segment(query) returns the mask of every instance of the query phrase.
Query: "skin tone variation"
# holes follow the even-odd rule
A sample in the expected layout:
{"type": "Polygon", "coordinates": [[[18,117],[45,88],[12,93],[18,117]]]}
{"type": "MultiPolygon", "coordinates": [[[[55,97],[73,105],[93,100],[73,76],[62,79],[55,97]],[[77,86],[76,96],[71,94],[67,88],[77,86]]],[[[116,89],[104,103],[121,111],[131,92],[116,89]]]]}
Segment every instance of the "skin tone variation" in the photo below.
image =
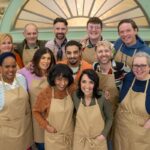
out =
{"type": "Polygon", "coordinates": [[[91,44],[96,44],[98,40],[99,40],[101,36],[102,28],[100,24],[89,23],[87,26],[87,32],[91,42],[93,43],[91,44]]]}
{"type": "Polygon", "coordinates": [[[26,24],[23,34],[27,42],[28,46],[32,46],[36,45],[36,43],[38,36],[38,31],[37,27],[33,24],[28,24],[27,26],[26,24]]]}
{"type": "Polygon", "coordinates": [[[17,69],[16,60],[15,59],[11,57],[7,57],[3,62],[2,66],[0,67],[1,71],[2,72],[3,72],[2,76],[4,81],[11,84],[13,81],[15,77],[17,69]]]}
{"type": "Polygon", "coordinates": [[[68,27],[62,22],[56,22],[58,23],[54,24],[53,31],[55,35],[55,39],[58,44],[61,45],[61,44],[64,40],[66,37],[66,35],[68,31],[68,27]]]}
{"type": "Polygon", "coordinates": [[[48,73],[47,72],[47,70],[51,62],[51,57],[49,53],[44,53],[46,54],[43,54],[39,62],[39,66],[43,73],[44,74],[48,73]]]}
{"type": "Polygon", "coordinates": [[[103,44],[104,45],[98,45],[96,49],[96,51],[97,59],[101,66],[101,71],[102,69],[103,73],[108,73],[108,72],[112,65],[111,62],[112,56],[112,52],[110,48],[108,47],[110,46],[107,46],[103,44]]]}
{"type": "Polygon", "coordinates": [[[138,80],[145,80],[149,78],[150,77],[149,73],[150,71],[150,67],[147,62],[147,59],[144,57],[135,57],[133,63],[133,70],[132,68],[133,72],[138,80]]]}
{"type": "Polygon", "coordinates": [[[118,31],[119,35],[123,42],[128,46],[134,45],[136,42],[137,29],[134,29],[130,23],[123,23],[119,26],[118,31]]]}
{"type": "Polygon", "coordinates": [[[73,46],[68,46],[66,49],[66,57],[68,60],[69,65],[75,67],[79,65],[81,56],[81,52],[77,46],[75,45],[71,45],[73,46]]]}
{"type": "MultiPolygon", "coordinates": [[[[80,86],[81,84],[81,89],[84,94],[86,106],[89,106],[90,105],[93,94],[94,86],[94,81],[93,81],[89,78],[87,74],[84,74],[81,79],[81,83],[80,86]]],[[[101,141],[105,140],[105,137],[102,135],[98,135],[96,138],[101,141]]]]}
{"type": "Polygon", "coordinates": [[[12,50],[13,46],[13,44],[11,38],[8,36],[7,35],[4,39],[3,38],[1,42],[0,40],[0,53],[9,52],[12,50]]]}

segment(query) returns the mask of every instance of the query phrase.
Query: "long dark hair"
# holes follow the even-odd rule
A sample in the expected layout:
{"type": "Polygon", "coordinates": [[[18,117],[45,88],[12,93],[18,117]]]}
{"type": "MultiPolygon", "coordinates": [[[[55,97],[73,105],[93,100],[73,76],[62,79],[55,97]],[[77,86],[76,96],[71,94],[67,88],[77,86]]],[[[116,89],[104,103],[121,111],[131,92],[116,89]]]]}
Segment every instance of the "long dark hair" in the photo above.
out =
{"type": "Polygon", "coordinates": [[[84,94],[81,89],[81,82],[83,75],[87,75],[91,81],[92,80],[94,82],[93,95],[94,98],[98,98],[101,97],[101,93],[99,89],[99,78],[96,72],[92,69],[87,69],[83,71],[79,79],[78,84],[77,94],[78,98],[84,98],[84,94]]]}
{"type": "Polygon", "coordinates": [[[33,67],[34,65],[32,73],[34,73],[38,76],[41,77],[42,76],[42,72],[40,67],[39,66],[40,59],[41,59],[44,54],[49,53],[51,58],[50,57],[51,61],[50,64],[47,70],[47,74],[48,73],[51,67],[56,64],[54,56],[52,51],[48,48],[44,47],[45,48],[41,48],[36,51],[32,59],[33,67]]]}

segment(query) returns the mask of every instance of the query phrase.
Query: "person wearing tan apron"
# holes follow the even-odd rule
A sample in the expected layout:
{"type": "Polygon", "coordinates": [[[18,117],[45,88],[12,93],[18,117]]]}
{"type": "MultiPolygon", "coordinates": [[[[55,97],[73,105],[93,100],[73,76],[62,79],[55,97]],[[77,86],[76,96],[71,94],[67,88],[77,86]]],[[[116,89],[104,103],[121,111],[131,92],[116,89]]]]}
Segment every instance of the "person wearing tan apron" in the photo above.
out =
{"type": "Polygon", "coordinates": [[[88,63],[92,64],[97,60],[96,57],[95,47],[90,48],[86,47],[82,52],[82,56],[83,60],[87,61],[88,63]]]}
{"type": "Polygon", "coordinates": [[[29,104],[29,98],[28,94],[22,86],[20,86],[17,88],[5,91],[5,86],[3,80],[3,86],[5,93],[5,103],[4,107],[0,112],[0,149],[5,150],[26,150],[32,143],[33,138],[32,135],[32,127],[31,116],[31,112],[29,104]]]}
{"type": "Polygon", "coordinates": [[[112,106],[113,114],[115,114],[117,108],[119,96],[119,92],[116,86],[115,82],[115,78],[114,73],[110,74],[103,74],[99,72],[97,72],[98,75],[100,80],[98,81],[100,82],[99,85],[101,86],[99,86],[101,90],[105,91],[106,89],[110,94],[110,99],[109,97],[111,104],[112,102],[112,106]]]}
{"type": "Polygon", "coordinates": [[[28,49],[24,48],[27,46],[25,45],[23,49],[23,53],[22,57],[24,65],[25,66],[30,62],[31,62],[32,59],[34,54],[38,48],[34,49],[28,49]]]}
{"type": "Polygon", "coordinates": [[[148,79],[146,82],[145,90],[142,94],[142,92],[136,92],[132,90],[133,86],[135,82],[135,79],[134,79],[130,88],[127,94],[121,102],[119,106],[116,114],[115,123],[114,143],[114,150],[149,150],[150,148],[150,129],[143,128],[146,121],[150,118],[150,116],[146,110],[145,107],[146,92],[148,87],[149,81],[148,79]]]}
{"type": "Polygon", "coordinates": [[[73,117],[73,112],[74,108],[72,100],[70,96],[71,95],[69,95],[63,99],[58,99],[54,98],[54,90],[52,87],[52,96],[50,109],[47,120],[51,126],[55,127],[55,128],[57,132],[55,133],[50,133],[45,130],[45,150],[51,150],[49,149],[56,150],[72,150],[73,131],[74,130],[73,117]]]}
{"type": "Polygon", "coordinates": [[[94,70],[90,69],[85,69],[82,73],[80,77],[77,91],[72,95],[73,100],[76,111],[75,129],[74,134],[73,150],[107,150],[107,143],[106,138],[110,130],[112,123],[113,120],[112,109],[110,102],[103,97],[101,92],[99,90],[99,78],[97,74],[94,70]]]}
{"type": "Polygon", "coordinates": [[[97,104],[89,107],[87,107],[82,104],[82,99],[81,101],[79,105],[79,106],[76,117],[76,124],[75,128],[74,139],[73,150],[107,150],[107,144],[106,140],[100,141],[97,139],[96,138],[97,136],[101,134],[102,130],[104,129],[104,125],[105,123],[102,117],[99,106],[96,99],[95,98],[96,103],[97,104]]]}
{"type": "MultiPolygon", "coordinates": [[[[30,84],[29,89],[30,99],[31,107],[32,109],[35,103],[35,101],[38,95],[44,88],[48,86],[47,78],[45,77],[41,77],[40,79],[36,79],[32,80],[31,84],[30,84]]],[[[39,125],[35,119],[36,118],[32,117],[33,125],[34,141],[37,143],[44,143],[44,131],[39,125]]]]}
{"type": "Polygon", "coordinates": [[[116,53],[114,57],[114,60],[117,62],[121,62],[125,64],[125,65],[130,67],[131,69],[132,65],[133,57],[135,54],[137,50],[135,48],[133,55],[131,56],[129,56],[125,54],[122,52],[121,53],[121,49],[123,45],[124,44],[122,44],[119,49],[116,53]]]}

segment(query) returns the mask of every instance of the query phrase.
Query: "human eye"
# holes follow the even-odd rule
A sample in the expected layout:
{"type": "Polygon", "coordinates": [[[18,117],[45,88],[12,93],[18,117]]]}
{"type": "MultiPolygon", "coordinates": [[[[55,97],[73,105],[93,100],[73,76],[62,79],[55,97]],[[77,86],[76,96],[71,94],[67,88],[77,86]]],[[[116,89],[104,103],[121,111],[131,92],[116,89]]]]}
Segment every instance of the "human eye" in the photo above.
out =
{"type": "Polygon", "coordinates": [[[93,85],[95,83],[91,80],[88,82],[93,85]]]}
{"type": "Polygon", "coordinates": [[[86,83],[86,80],[83,80],[80,82],[85,83],[86,83]]]}

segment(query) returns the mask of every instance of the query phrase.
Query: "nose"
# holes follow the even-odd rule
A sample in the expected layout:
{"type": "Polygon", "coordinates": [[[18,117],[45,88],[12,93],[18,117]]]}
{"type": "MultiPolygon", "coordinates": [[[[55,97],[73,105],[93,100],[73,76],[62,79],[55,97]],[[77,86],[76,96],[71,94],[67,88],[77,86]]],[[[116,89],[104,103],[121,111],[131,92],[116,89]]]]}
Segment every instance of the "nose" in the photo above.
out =
{"type": "Polygon", "coordinates": [[[13,67],[9,67],[9,72],[14,72],[15,68],[13,67]]]}
{"type": "Polygon", "coordinates": [[[71,58],[75,57],[74,56],[73,52],[72,54],[71,52],[71,58]]]}
{"type": "Polygon", "coordinates": [[[63,85],[65,85],[65,80],[63,78],[61,81],[61,85],[65,86],[63,85]]]}
{"type": "Polygon", "coordinates": [[[102,55],[103,56],[107,55],[106,54],[103,50],[102,55]]]}
{"type": "Polygon", "coordinates": [[[85,83],[85,88],[89,88],[90,84],[89,83],[85,83]]]}
{"type": "Polygon", "coordinates": [[[49,59],[45,59],[44,62],[47,63],[49,62],[49,59]]]}
{"type": "Polygon", "coordinates": [[[60,28],[58,31],[58,33],[62,33],[62,29],[60,28]]]}
{"type": "Polygon", "coordinates": [[[126,36],[127,34],[127,32],[123,32],[123,36],[126,36]]]}

